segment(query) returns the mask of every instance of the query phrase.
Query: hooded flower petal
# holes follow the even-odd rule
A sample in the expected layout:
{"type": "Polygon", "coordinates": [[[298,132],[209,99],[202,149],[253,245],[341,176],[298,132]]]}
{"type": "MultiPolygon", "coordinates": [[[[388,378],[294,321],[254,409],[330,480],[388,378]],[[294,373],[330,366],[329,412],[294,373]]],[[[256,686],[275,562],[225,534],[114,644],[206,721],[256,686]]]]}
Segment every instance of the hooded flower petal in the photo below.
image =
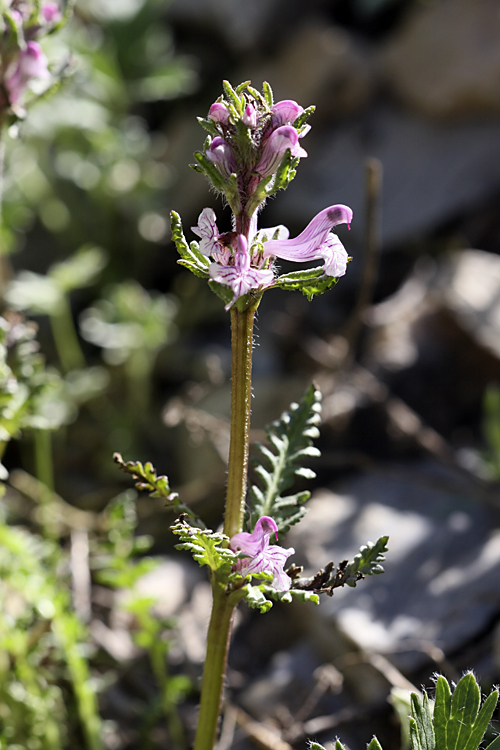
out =
{"type": "Polygon", "coordinates": [[[256,172],[264,177],[274,174],[278,169],[287,150],[290,149],[293,157],[307,157],[307,152],[299,145],[298,141],[299,137],[296,130],[289,125],[285,125],[278,128],[272,132],[265,144],[263,151],[256,168],[256,172]]]}
{"type": "Polygon", "coordinates": [[[43,4],[41,10],[43,19],[48,23],[57,23],[61,18],[61,12],[57,3],[53,2],[48,2],[43,4]]]}
{"type": "Polygon", "coordinates": [[[253,104],[249,103],[245,109],[242,118],[242,122],[250,129],[254,129],[257,125],[257,112],[253,104]]]}
{"type": "Polygon", "coordinates": [[[213,140],[208,151],[206,153],[207,158],[216,165],[223,176],[229,178],[232,173],[236,171],[236,161],[231,148],[227,141],[221,137],[217,136],[213,140]]]}
{"type": "Polygon", "coordinates": [[[221,102],[216,102],[211,105],[208,115],[208,118],[217,123],[220,123],[226,125],[229,123],[229,111],[226,106],[226,105],[221,102]]]}
{"type": "Polygon", "coordinates": [[[330,230],[336,225],[342,223],[350,224],[352,217],[352,210],[344,205],[335,205],[327,208],[316,215],[302,233],[294,239],[280,240],[270,240],[264,244],[264,253],[265,257],[274,256],[296,262],[304,262],[321,259],[325,259],[325,274],[334,276],[337,270],[343,267],[342,261],[345,251],[339,240],[330,239],[330,230]]]}
{"type": "Polygon", "coordinates": [[[298,116],[304,112],[304,108],[299,105],[294,100],[283,100],[276,103],[271,109],[272,116],[271,119],[271,124],[274,130],[282,125],[293,124],[298,116]]]}
{"type": "Polygon", "coordinates": [[[9,98],[11,103],[17,102],[28,84],[33,79],[41,79],[49,77],[49,72],[47,66],[47,60],[39,44],[33,41],[28,41],[25,49],[20,52],[16,62],[9,72],[5,80],[5,84],[9,92],[9,98]]]}
{"type": "Polygon", "coordinates": [[[242,576],[251,575],[257,575],[261,573],[269,573],[273,575],[272,586],[279,591],[286,591],[290,589],[291,583],[290,577],[284,572],[283,568],[287,558],[295,552],[294,548],[285,549],[277,545],[269,545],[269,540],[272,533],[277,536],[277,525],[271,517],[263,516],[257,522],[253,533],[242,532],[233,536],[230,541],[231,550],[244,553],[248,557],[238,561],[236,568],[242,576]]]}
{"type": "Polygon", "coordinates": [[[248,244],[246,238],[242,235],[238,235],[237,243],[238,247],[234,256],[234,265],[223,265],[216,263],[212,263],[209,268],[209,273],[212,279],[217,282],[230,287],[233,291],[234,295],[233,300],[224,308],[227,310],[241,297],[245,295],[251,290],[272,283],[274,276],[272,271],[268,269],[259,269],[250,267],[250,256],[248,250],[248,244]]]}

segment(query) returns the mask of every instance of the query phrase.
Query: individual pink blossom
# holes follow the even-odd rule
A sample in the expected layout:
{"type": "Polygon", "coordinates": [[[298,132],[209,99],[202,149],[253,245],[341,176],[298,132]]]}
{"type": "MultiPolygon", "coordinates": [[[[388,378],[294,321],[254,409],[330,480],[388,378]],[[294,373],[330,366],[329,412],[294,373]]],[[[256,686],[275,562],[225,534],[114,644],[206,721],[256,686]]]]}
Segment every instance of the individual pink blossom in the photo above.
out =
{"type": "Polygon", "coordinates": [[[347,223],[349,227],[352,220],[352,211],[349,207],[339,204],[326,208],[316,215],[300,235],[293,239],[285,239],[271,240],[264,243],[264,257],[274,256],[294,262],[303,262],[324,259],[324,270],[327,275],[338,277],[345,274],[348,256],[340,240],[334,235],[330,234],[332,228],[338,224],[347,223]]]}
{"type": "Polygon", "coordinates": [[[6,87],[9,93],[9,99],[11,103],[17,102],[27,86],[32,79],[43,79],[49,77],[49,72],[47,66],[47,60],[39,44],[33,41],[29,41],[9,70],[6,77],[5,82],[6,87]]]}
{"type": "Polygon", "coordinates": [[[274,273],[269,269],[261,269],[251,267],[247,238],[243,235],[238,235],[237,240],[237,248],[234,255],[231,259],[233,263],[224,265],[217,263],[212,263],[209,268],[209,273],[212,279],[221,284],[228,286],[232,289],[234,296],[231,302],[224,308],[227,310],[241,297],[245,295],[253,289],[258,289],[263,286],[271,284],[274,279],[274,273]]]}
{"type": "Polygon", "coordinates": [[[246,127],[250,129],[254,129],[257,125],[257,112],[253,104],[249,103],[246,108],[242,116],[242,121],[246,127]]]}
{"type": "Polygon", "coordinates": [[[277,525],[271,517],[263,516],[258,520],[252,533],[242,532],[233,536],[230,541],[230,547],[233,551],[242,553],[247,556],[237,561],[235,568],[242,576],[255,575],[262,573],[268,573],[273,575],[272,586],[278,591],[288,591],[291,586],[291,579],[284,571],[284,565],[288,557],[295,552],[294,548],[285,549],[277,545],[269,545],[270,537],[274,532],[277,540],[277,525]]]}
{"type": "Polygon", "coordinates": [[[53,2],[48,2],[43,5],[41,10],[44,20],[48,23],[56,23],[62,18],[61,12],[57,3],[53,2]]]}
{"type": "Polygon", "coordinates": [[[206,155],[209,160],[216,165],[219,170],[224,177],[228,178],[235,172],[237,167],[235,158],[232,149],[225,139],[218,136],[213,139],[209,148],[206,152],[206,155]]]}
{"type": "Polygon", "coordinates": [[[271,109],[271,125],[273,129],[275,129],[283,125],[291,124],[292,125],[299,116],[305,109],[292,100],[283,100],[276,103],[271,109]]]}
{"type": "Polygon", "coordinates": [[[278,128],[272,132],[265,144],[263,151],[256,168],[256,172],[263,177],[274,174],[278,169],[287,150],[290,149],[292,156],[297,157],[307,157],[307,153],[298,143],[299,137],[297,131],[289,125],[278,127],[278,128]]]}
{"type": "Polygon", "coordinates": [[[208,118],[217,123],[227,125],[229,121],[229,111],[226,106],[226,105],[221,102],[216,102],[211,105],[208,115],[208,118]]]}
{"type": "Polygon", "coordinates": [[[208,257],[217,254],[222,247],[218,241],[219,233],[216,222],[216,215],[212,208],[204,208],[198,219],[198,225],[191,228],[194,233],[202,239],[199,245],[199,249],[202,254],[208,257]]]}

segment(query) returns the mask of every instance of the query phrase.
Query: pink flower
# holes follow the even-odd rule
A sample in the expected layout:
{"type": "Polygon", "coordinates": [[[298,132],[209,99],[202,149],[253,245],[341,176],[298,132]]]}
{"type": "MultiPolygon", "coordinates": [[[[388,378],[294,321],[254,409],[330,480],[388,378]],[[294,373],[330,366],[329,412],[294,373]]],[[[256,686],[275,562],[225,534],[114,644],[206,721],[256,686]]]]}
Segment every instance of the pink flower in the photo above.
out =
{"type": "Polygon", "coordinates": [[[56,23],[62,18],[61,13],[57,3],[53,2],[48,2],[43,5],[41,10],[44,20],[48,23],[56,23]]]}
{"type": "Polygon", "coordinates": [[[324,270],[327,275],[338,277],[345,274],[348,256],[340,240],[329,232],[336,224],[345,223],[349,226],[352,219],[352,210],[344,205],[334,205],[323,210],[315,216],[302,233],[294,239],[282,239],[266,241],[264,245],[264,257],[274,256],[294,262],[304,262],[322,259],[324,263],[324,270]]]}
{"type": "Polygon", "coordinates": [[[269,545],[270,537],[274,532],[277,540],[277,526],[274,520],[266,515],[257,520],[253,533],[242,532],[233,536],[230,541],[230,548],[236,552],[241,552],[247,556],[237,562],[235,568],[242,576],[255,575],[262,573],[269,573],[273,575],[272,586],[278,591],[288,591],[291,586],[291,579],[283,570],[286,559],[296,551],[292,548],[285,549],[277,545],[269,545]]]}
{"type": "Polygon", "coordinates": [[[245,295],[253,289],[258,289],[273,282],[274,276],[272,270],[254,268],[250,266],[250,255],[248,249],[248,243],[244,235],[238,235],[237,240],[237,248],[235,253],[231,260],[233,264],[224,265],[217,263],[212,263],[209,268],[209,273],[212,279],[221,284],[228,286],[232,289],[234,296],[232,300],[225,308],[227,310],[241,297],[245,295]]]}
{"type": "Polygon", "coordinates": [[[217,253],[221,250],[221,246],[218,241],[219,233],[216,222],[215,212],[210,208],[204,208],[198,219],[198,225],[191,228],[194,233],[202,239],[199,245],[199,249],[202,254],[208,257],[217,253]]]}
{"type": "Polygon", "coordinates": [[[287,150],[290,149],[293,157],[307,157],[307,152],[299,145],[298,141],[299,137],[297,131],[289,125],[279,127],[273,131],[266,142],[256,168],[257,173],[264,177],[274,174],[278,169],[287,150]]]}
{"type": "Polygon", "coordinates": [[[222,102],[216,102],[211,105],[208,115],[208,118],[217,123],[227,125],[229,121],[229,112],[227,108],[222,102]]]}
{"type": "Polygon", "coordinates": [[[208,151],[206,153],[207,158],[218,167],[219,170],[224,177],[229,178],[236,170],[236,161],[231,148],[227,141],[221,137],[218,136],[213,139],[208,151]]]}
{"type": "Polygon", "coordinates": [[[25,49],[20,52],[17,60],[9,70],[5,80],[5,84],[9,94],[9,99],[11,103],[17,102],[21,96],[29,82],[33,79],[39,79],[48,78],[49,74],[47,66],[47,60],[41,48],[37,42],[28,41],[25,49]]]}
{"type": "Polygon", "coordinates": [[[249,103],[245,109],[242,117],[242,121],[246,127],[250,129],[254,129],[257,125],[257,112],[253,104],[249,103]]]}
{"type": "Polygon", "coordinates": [[[283,100],[276,103],[271,109],[272,116],[271,119],[271,125],[274,130],[280,126],[289,124],[292,125],[299,116],[305,109],[292,100],[283,100]]]}

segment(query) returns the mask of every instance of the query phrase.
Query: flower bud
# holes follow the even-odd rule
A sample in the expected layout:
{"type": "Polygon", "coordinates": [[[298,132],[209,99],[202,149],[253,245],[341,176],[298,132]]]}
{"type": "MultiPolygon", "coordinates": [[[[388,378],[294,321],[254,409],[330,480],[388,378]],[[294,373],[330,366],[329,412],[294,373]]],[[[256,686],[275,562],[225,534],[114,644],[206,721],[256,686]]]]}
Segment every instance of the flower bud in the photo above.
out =
{"type": "Polygon", "coordinates": [[[42,7],[41,11],[43,19],[48,23],[56,23],[62,18],[61,13],[58,5],[54,2],[46,2],[42,7]]]}
{"type": "Polygon", "coordinates": [[[236,161],[232,150],[227,141],[220,137],[215,137],[212,142],[209,149],[206,153],[207,158],[218,167],[219,170],[224,177],[229,178],[236,170],[236,161]]]}
{"type": "Polygon", "coordinates": [[[10,68],[5,80],[5,85],[9,93],[9,98],[11,103],[17,102],[28,84],[33,79],[39,79],[48,78],[49,74],[47,66],[47,60],[41,48],[37,42],[29,41],[24,50],[21,50],[17,59],[10,68]]]}
{"type": "Polygon", "coordinates": [[[242,121],[246,127],[250,129],[254,129],[257,125],[257,113],[255,107],[250,102],[245,109],[242,117],[242,121]]]}
{"type": "Polygon", "coordinates": [[[264,177],[274,174],[278,169],[287,150],[290,149],[293,157],[307,157],[307,152],[299,145],[297,132],[292,126],[281,126],[272,132],[265,145],[263,151],[256,168],[257,173],[264,177]]]}
{"type": "Polygon", "coordinates": [[[229,112],[227,108],[222,102],[216,102],[211,105],[208,115],[208,118],[212,120],[213,122],[222,124],[227,125],[229,121],[229,112]]]}

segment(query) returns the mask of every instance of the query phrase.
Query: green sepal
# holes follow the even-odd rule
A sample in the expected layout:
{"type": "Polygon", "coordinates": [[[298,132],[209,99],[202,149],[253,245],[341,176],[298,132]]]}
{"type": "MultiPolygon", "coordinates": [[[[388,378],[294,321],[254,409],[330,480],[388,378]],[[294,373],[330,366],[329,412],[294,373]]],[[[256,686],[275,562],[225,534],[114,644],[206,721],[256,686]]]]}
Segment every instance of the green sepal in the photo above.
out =
{"type": "Polygon", "coordinates": [[[198,247],[198,243],[194,242],[188,245],[183,232],[181,217],[175,211],[171,211],[171,225],[172,239],[181,258],[178,263],[189,269],[193,273],[197,276],[204,278],[208,278],[209,259],[200,253],[198,247]]]}
{"type": "Polygon", "coordinates": [[[251,217],[262,203],[267,199],[272,192],[272,186],[274,183],[274,175],[270,175],[260,180],[255,190],[250,197],[245,207],[245,211],[246,215],[251,217]]]}
{"type": "Polygon", "coordinates": [[[261,92],[260,92],[256,89],[250,85],[247,85],[246,88],[249,93],[252,96],[257,100],[261,102],[263,105],[267,105],[268,103],[266,99],[261,92]]]}
{"type": "Polygon", "coordinates": [[[249,527],[253,529],[259,517],[266,515],[274,519],[280,532],[285,532],[305,515],[304,503],[309,499],[310,492],[300,492],[293,495],[283,496],[284,491],[292,485],[297,476],[310,478],[314,477],[314,472],[301,466],[302,459],[320,456],[319,452],[312,444],[312,439],[319,437],[318,423],[320,423],[321,403],[321,394],[314,384],[309,386],[300,402],[291,404],[288,411],[283,413],[279,419],[266,426],[265,431],[270,445],[257,443],[255,446],[260,455],[253,459],[254,471],[260,481],[260,485],[253,485],[250,490],[250,500],[249,527]]]}
{"type": "Polygon", "coordinates": [[[323,266],[313,268],[300,270],[279,276],[274,283],[278,287],[285,290],[296,291],[301,291],[310,302],[315,295],[319,295],[324,293],[337,283],[338,278],[326,275],[323,270],[323,266]]]}
{"type": "Polygon", "coordinates": [[[181,502],[178,493],[174,492],[170,489],[169,481],[167,476],[163,475],[158,476],[154,467],[151,462],[142,463],[138,461],[131,461],[125,462],[120,453],[116,452],[113,455],[113,459],[123,471],[134,478],[136,490],[143,492],[148,492],[151,497],[160,497],[165,499],[165,507],[178,513],[183,513],[193,520],[200,528],[205,528],[204,524],[192,510],[181,502]]]}
{"type": "Polygon", "coordinates": [[[448,682],[443,676],[439,676],[436,682],[434,713],[434,723],[436,743],[438,750],[446,750],[447,744],[447,725],[451,711],[451,690],[448,682]]]}
{"type": "Polygon", "coordinates": [[[224,80],[223,85],[224,92],[229,104],[233,106],[236,111],[238,116],[241,117],[243,113],[244,109],[244,99],[243,104],[239,94],[233,88],[228,81],[224,80]]]}
{"type": "Polygon", "coordinates": [[[193,152],[199,163],[195,165],[189,165],[197,171],[202,171],[216,189],[221,192],[225,192],[227,187],[227,180],[222,175],[214,164],[207,158],[205,154],[200,151],[193,152]]]}
{"type": "Polygon", "coordinates": [[[296,169],[300,161],[300,157],[293,157],[290,149],[287,149],[278,169],[275,176],[272,191],[267,192],[269,196],[275,194],[279,190],[287,188],[296,175],[296,169]]]}
{"type": "Polygon", "coordinates": [[[425,693],[421,696],[412,692],[411,699],[412,716],[410,718],[410,732],[411,742],[413,750],[435,750],[435,738],[433,725],[432,714],[427,694],[425,693]]]}
{"type": "Polygon", "coordinates": [[[216,137],[220,135],[215,122],[208,118],[196,117],[199,124],[213,136],[216,137]]]}
{"type": "Polygon", "coordinates": [[[251,82],[252,81],[248,80],[244,82],[243,82],[237,86],[235,91],[238,96],[242,96],[241,95],[245,89],[249,89],[249,86],[251,82]]]}
{"type": "Polygon", "coordinates": [[[229,548],[229,537],[220,532],[214,532],[208,529],[202,529],[192,526],[185,521],[179,519],[171,528],[172,533],[180,538],[180,544],[175,545],[176,549],[189,551],[200,566],[207,565],[213,572],[217,572],[221,578],[228,577],[239,556],[229,548]]]}
{"type": "Polygon", "coordinates": [[[298,116],[298,117],[293,124],[294,128],[299,131],[309,118],[315,111],[316,108],[315,105],[310,105],[312,106],[307,107],[302,114],[298,116]]]}
{"type": "Polygon", "coordinates": [[[370,742],[367,747],[367,750],[382,750],[382,748],[377,738],[374,736],[370,742]]]}
{"type": "Polygon", "coordinates": [[[274,98],[272,89],[270,85],[267,81],[264,81],[262,86],[263,92],[264,97],[270,109],[273,106],[274,102],[274,98]]]}

